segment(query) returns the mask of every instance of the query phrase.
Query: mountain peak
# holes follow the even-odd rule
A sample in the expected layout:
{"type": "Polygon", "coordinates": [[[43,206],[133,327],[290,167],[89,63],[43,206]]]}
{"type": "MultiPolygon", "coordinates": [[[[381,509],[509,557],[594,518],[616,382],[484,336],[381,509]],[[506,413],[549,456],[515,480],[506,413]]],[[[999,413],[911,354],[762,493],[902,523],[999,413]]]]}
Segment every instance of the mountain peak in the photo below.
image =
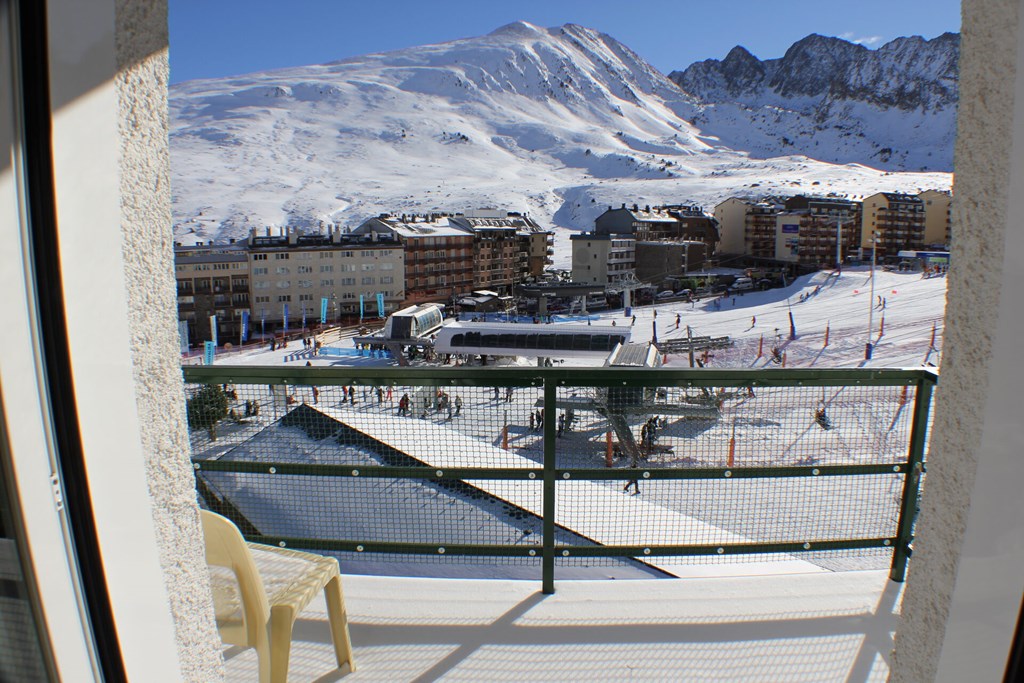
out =
{"type": "Polygon", "coordinates": [[[536,37],[547,33],[544,29],[523,20],[519,20],[499,27],[487,35],[494,36],[536,37]]]}

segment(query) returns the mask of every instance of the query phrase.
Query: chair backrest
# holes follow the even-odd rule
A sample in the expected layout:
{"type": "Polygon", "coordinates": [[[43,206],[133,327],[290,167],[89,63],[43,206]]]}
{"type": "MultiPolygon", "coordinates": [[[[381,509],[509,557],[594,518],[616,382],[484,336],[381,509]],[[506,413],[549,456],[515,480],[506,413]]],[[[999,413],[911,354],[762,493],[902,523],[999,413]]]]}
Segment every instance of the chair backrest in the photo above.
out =
{"type": "Polygon", "coordinates": [[[208,510],[201,510],[202,523],[205,542],[206,560],[209,565],[226,568],[232,571],[238,583],[242,605],[242,615],[245,621],[246,643],[234,643],[242,645],[255,646],[258,642],[256,629],[265,629],[270,616],[269,602],[261,579],[251,554],[239,529],[227,518],[208,510]]]}

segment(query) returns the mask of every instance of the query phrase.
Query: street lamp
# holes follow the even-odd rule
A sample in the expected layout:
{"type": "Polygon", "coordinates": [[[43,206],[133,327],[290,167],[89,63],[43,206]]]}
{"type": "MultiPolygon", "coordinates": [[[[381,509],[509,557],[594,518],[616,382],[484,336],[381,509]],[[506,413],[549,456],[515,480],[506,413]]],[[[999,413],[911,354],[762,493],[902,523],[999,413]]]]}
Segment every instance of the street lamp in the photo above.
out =
{"type": "Polygon", "coordinates": [[[873,346],[872,342],[873,322],[873,316],[875,296],[875,271],[877,247],[877,239],[876,232],[872,231],[871,237],[872,255],[872,260],[870,280],[869,317],[867,332],[867,340],[865,348],[865,360],[869,360],[872,358],[873,346]]]}

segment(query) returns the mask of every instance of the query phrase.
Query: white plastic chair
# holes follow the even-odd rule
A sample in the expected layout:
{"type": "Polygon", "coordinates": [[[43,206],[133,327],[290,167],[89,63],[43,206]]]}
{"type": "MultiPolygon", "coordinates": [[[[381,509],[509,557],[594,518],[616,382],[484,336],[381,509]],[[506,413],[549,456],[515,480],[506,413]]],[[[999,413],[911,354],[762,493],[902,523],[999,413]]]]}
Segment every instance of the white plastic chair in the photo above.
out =
{"type": "Polygon", "coordinates": [[[299,614],[320,590],[324,589],[336,660],[340,668],[347,662],[351,672],[355,670],[337,560],[309,553],[245,542],[238,528],[228,519],[218,514],[201,510],[207,563],[210,567],[217,626],[223,640],[230,644],[255,648],[259,658],[259,683],[286,683],[293,626],[299,614]]]}

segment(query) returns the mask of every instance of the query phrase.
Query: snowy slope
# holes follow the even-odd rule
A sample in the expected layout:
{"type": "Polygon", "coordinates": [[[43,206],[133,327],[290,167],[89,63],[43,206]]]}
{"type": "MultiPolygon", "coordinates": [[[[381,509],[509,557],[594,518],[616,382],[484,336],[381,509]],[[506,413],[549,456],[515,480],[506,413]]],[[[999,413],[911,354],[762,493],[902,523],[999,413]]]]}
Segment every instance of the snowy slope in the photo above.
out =
{"type": "MultiPolygon", "coordinates": [[[[422,212],[497,207],[528,212],[543,224],[570,229],[592,229],[594,218],[611,205],[694,201],[708,206],[737,193],[800,192],[859,194],[949,187],[949,173],[891,174],[856,164],[837,166],[796,154],[756,160],[740,147],[730,147],[694,123],[709,110],[612,37],[572,24],[545,30],[520,21],[481,37],[298,68],[179,84],[171,88],[171,153],[175,236],[182,240],[226,239],[246,235],[250,227],[289,225],[315,229],[324,223],[351,225],[380,212],[422,212]]],[[[754,145],[753,134],[735,135],[722,123],[715,134],[754,145]]]]}
{"type": "Polygon", "coordinates": [[[764,157],[796,152],[836,163],[857,162],[891,170],[951,170],[958,87],[959,34],[946,33],[929,41],[917,36],[896,39],[875,50],[836,38],[812,34],[793,44],[782,58],[761,61],[741,46],[734,47],[722,61],[709,59],[670,74],[671,79],[702,103],[701,111],[692,121],[706,132],[719,136],[725,143],[764,157]]]}

